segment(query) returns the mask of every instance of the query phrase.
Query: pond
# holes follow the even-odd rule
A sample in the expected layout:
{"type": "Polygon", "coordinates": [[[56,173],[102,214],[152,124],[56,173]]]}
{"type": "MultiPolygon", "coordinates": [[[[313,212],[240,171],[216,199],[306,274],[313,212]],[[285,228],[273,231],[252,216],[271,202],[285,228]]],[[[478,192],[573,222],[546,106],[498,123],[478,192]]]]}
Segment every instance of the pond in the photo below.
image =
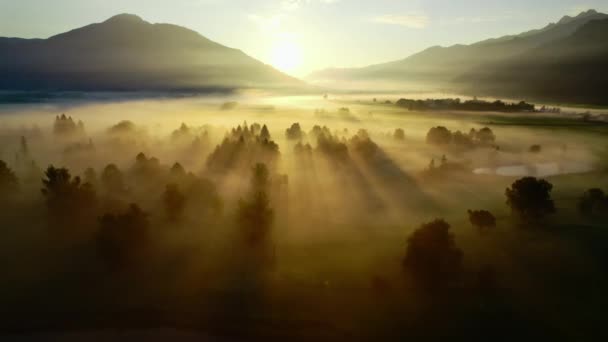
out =
{"type": "Polygon", "coordinates": [[[501,166],[494,168],[478,168],[473,170],[473,173],[479,175],[494,175],[512,177],[534,176],[539,177],[544,177],[565,174],[572,174],[589,172],[593,170],[593,166],[591,164],[582,162],[569,162],[563,163],[548,162],[544,163],[522,164],[501,166]]]}

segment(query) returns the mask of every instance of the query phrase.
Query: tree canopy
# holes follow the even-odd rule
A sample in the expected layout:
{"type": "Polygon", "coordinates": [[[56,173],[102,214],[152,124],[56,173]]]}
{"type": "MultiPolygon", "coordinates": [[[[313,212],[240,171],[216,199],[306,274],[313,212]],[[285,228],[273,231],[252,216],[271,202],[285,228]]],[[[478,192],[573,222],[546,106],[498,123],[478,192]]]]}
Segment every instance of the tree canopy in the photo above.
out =
{"type": "Polygon", "coordinates": [[[450,231],[450,225],[445,221],[441,219],[436,220],[422,225],[408,238],[406,253],[402,263],[405,272],[410,275],[415,282],[426,289],[434,290],[448,287],[458,281],[462,272],[462,251],[456,246],[453,235],[450,231]]]}
{"type": "Polygon", "coordinates": [[[535,220],[540,219],[547,215],[555,212],[554,202],[551,198],[551,192],[554,185],[543,179],[539,179],[532,177],[524,177],[513,183],[511,187],[506,189],[507,204],[512,210],[515,213],[525,220],[535,220]]]}

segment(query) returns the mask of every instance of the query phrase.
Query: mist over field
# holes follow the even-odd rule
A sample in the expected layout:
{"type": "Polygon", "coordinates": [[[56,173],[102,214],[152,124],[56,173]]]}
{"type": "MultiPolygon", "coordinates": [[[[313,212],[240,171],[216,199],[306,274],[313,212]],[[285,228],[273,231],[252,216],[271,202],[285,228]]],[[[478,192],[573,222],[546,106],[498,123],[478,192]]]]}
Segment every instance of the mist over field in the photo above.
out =
{"type": "Polygon", "coordinates": [[[608,304],[608,96],[608,14],[602,1],[494,2],[483,7],[471,0],[379,1],[156,1],[86,2],[0,1],[0,341],[192,341],[444,341],[448,340],[607,341],[604,312],[608,304]]]}
{"type": "MultiPolygon", "coordinates": [[[[0,295],[6,306],[6,327],[11,331],[65,329],[63,320],[80,311],[95,312],[80,323],[92,329],[112,328],[118,316],[131,329],[147,329],[169,324],[178,329],[198,329],[217,336],[286,336],[301,328],[298,337],[332,339],[338,336],[443,336],[447,334],[478,334],[466,326],[470,320],[483,320],[486,329],[495,329],[508,322],[517,326],[514,336],[580,336],[578,330],[545,328],[530,323],[541,318],[549,328],[567,321],[593,325],[580,313],[582,304],[591,316],[604,305],[598,292],[606,281],[606,258],[597,236],[604,236],[603,213],[588,219],[578,213],[578,201],[590,187],[605,187],[605,125],[569,114],[478,112],[419,112],[397,107],[392,96],[309,96],[281,97],[250,95],[237,96],[12,105],[2,109],[0,158],[18,181],[13,189],[3,179],[2,260],[5,281],[0,295]],[[411,271],[413,267],[436,267],[410,256],[413,233],[429,222],[447,222],[454,256],[448,256],[455,274],[411,271]],[[520,218],[506,202],[505,189],[526,175],[550,180],[556,213],[541,220],[520,218]],[[568,312],[554,316],[546,303],[561,302],[568,291],[581,291],[579,279],[590,279],[581,295],[593,300],[568,303],[568,312]],[[467,210],[488,210],[494,219],[493,224],[474,226],[467,210]],[[271,333],[257,330],[278,319],[294,327],[276,327],[271,333]],[[561,280],[547,293],[540,289],[557,276],[561,280]],[[404,323],[410,327],[406,333],[393,330],[404,323]],[[442,326],[442,331],[430,332],[433,325],[442,326]],[[452,136],[443,142],[445,130],[452,136]],[[351,325],[361,319],[368,324],[351,325]]],[[[176,336],[162,330],[157,336],[176,336]]]]}

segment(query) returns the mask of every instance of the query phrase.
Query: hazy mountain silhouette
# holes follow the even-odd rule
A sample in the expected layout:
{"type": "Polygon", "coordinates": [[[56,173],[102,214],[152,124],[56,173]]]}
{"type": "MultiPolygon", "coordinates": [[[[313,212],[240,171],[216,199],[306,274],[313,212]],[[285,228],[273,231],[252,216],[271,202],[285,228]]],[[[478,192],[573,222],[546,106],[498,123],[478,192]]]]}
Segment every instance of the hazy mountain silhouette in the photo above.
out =
{"type": "Polygon", "coordinates": [[[134,15],[120,14],[102,23],[93,24],[45,39],[0,38],[0,90],[66,90],[87,91],[106,90],[110,91],[133,90],[211,90],[249,87],[258,88],[298,87],[304,85],[301,81],[284,74],[236,49],[229,48],[214,42],[189,29],[169,24],[151,24],[134,15]]]}
{"type": "MultiPolygon", "coordinates": [[[[491,89],[485,93],[500,96],[506,95],[501,92],[503,88],[496,84],[492,84],[492,76],[491,69],[484,73],[483,68],[495,68],[497,63],[506,68],[509,64],[505,61],[532,58],[552,58],[547,54],[534,54],[537,48],[544,49],[552,43],[569,44],[561,41],[570,37],[577,39],[576,33],[589,23],[597,20],[608,19],[608,15],[590,10],[573,17],[566,16],[556,23],[552,23],[541,29],[530,31],[515,35],[486,40],[470,45],[456,45],[449,47],[432,47],[402,60],[360,68],[340,69],[327,69],[313,73],[309,78],[316,80],[351,81],[387,81],[412,85],[418,87],[425,87],[457,90],[478,90],[469,85],[468,81],[482,78],[486,80],[485,86],[492,85],[491,89]],[[525,57],[519,57],[528,53],[532,55],[525,57]]],[[[514,76],[521,74],[516,70],[511,70],[514,76]]],[[[563,53],[569,48],[563,48],[558,53],[563,53]]],[[[538,64],[542,64],[548,61],[538,60],[538,64]]],[[[564,75],[563,80],[566,83],[568,75],[564,75]]]]}
{"type": "Polygon", "coordinates": [[[502,94],[506,96],[521,98],[532,97],[539,99],[590,104],[607,105],[608,101],[605,88],[608,83],[608,19],[590,21],[570,36],[553,42],[547,43],[506,60],[486,64],[461,76],[457,80],[458,84],[467,92],[479,94],[502,94]]]}

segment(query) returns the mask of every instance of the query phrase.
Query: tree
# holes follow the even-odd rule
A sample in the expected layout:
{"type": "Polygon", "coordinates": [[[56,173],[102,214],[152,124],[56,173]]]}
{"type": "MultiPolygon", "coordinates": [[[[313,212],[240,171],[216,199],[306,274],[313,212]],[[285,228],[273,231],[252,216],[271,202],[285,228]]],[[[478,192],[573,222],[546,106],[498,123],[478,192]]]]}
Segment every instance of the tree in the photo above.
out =
{"type": "Polygon", "coordinates": [[[591,217],[600,215],[608,213],[608,197],[602,190],[597,188],[587,190],[580,199],[578,205],[579,210],[582,215],[591,217]]]}
{"type": "Polygon", "coordinates": [[[269,173],[265,164],[259,163],[252,169],[251,188],[250,193],[247,199],[240,199],[238,204],[237,215],[237,219],[243,233],[246,242],[252,245],[259,245],[268,242],[270,230],[274,216],[274,212],[270,207],[270,201],[267,194],[267,190],[269,183],[269,173]]]}
{"type": "Polygon", "coordinates": [[[186,172],[182,165],[179,163],[177,162],[171,167],[170,172],[171,177],[172,177],[176,179],[180,179],[186,176],[186,172]]]}
{"type": "Polygon", "coordinates": [[[494,143],[496,139],[495,135],[491,129],[487,127],[485,127],[480,130],[476,132],[476,139],[482,144],[492,144],[494,143]]]}
{"type": "Polygon", "coordinates": [[[286,138],[289,140],[301,140],[303,136],[303,133],[299,124],[300,123],[295,123],[291,125],[291,127],[286,130],[286,138]]]}
{"type": "Polygon", "coordinates": [[[163,194],[163,202],[165,207],[165,211],[167,216],[170,221],[177,221],[183,214],[186,204],[186,198],[179,189],[176,184],[168,184],[163,194]]]}
{"type": "Polygon", "coordinates": [[[271,137],[268,129],[266,125],[263,125],[263,126],[260,132],[260,138],[263,140],[270,140],[271,137]]]}
{"type": "Polygon", "coordinates": [[[10,197],[14,195],[18,191],[19,187],[19,182],[17,177],[15,174],[8,166],[4,161],[0,160],[0,199],[5,199],[10,197]]]}
{"type": "Polygon", "coordinates": [[[450,143],[452,139],[452,134],[447,128],[442,126],[441,126],[431,128],[427,134],[426,139],[427,143],[435,145],[446,145],[450,143]]]}
{"type": "Polygon", "coordinates": [[[484,210],[468,210],[469,220],[472,225],[476,227],[481,231],[487,230],[489,228],[496,228],[496,219],[493,214],[488,211],[484,210]]]}
{"type": "Polygon", "coordinates": [[[104,169],[101,176],[101,182],[106,192],[112,195],[120,195],[126,192],[126,187],[123,174],[118,167],[114,164],[108,164],[104,169]]]}
{"type": "Polygon", "coordinates": [[[271,227],[274,216],[274,212],[270,207],[270,202],[266,193],[261,191],[255,193],[247,200],[241,199],[238,204],[238,210],[237,215],[239,224],[243,231],[244,237],[246,242],[252,245],[259,245],[268,241],[271,227]]]}
{"type": "Polygon", "coordinates": [[[462,251],[456,246],[453,236],[450,232],[450,225],[442,219],[437,220],[421,225],[408,239],[408,243],[405,256],[402,262],[403,268],[406,274],[410,275],[416,284],[427,290],[438,290],[447,288],[457,282],[461,276],[463,269],[462,263],[463,255],[462,251]]]}
{"type": "Polygon", "coordinates": [[[512,184],[511,188],[507,188],[505,193],[507,198],[507,203],[514,213],[518,214],[522,218],[526,220],[533,220],[540,219],[547,215],[555,212],[554,202],[551,198],[552,184],[543,179],[537,179],[533,177],[525,177],[518,180],[512,184]]]}
{"type": "Polygon", "coordinates": [[[393,136],[395,140],[401,141],[405,140],[405,134],[403,129],[399,128],[397,128],[394,132],[393,136]]]}
{"type": "Polygon", "coordinates": [[[82,224],[94,214],[96,208],[97,200],[95,192],[92,186],[87,183],[82,184],[79,177],[72,177],[68,169],[62,168],[57,168],[50,166],[45,173],[45,177],[42,181],[44,187],[41,191],[46,200],[46,204],[50,215],[52,224],[65,225],[69,226],[73,224],[82,224]]]}
{"type": "Polygon", "coordinates": [[[542,149],[541,145],[532,145],[531,147],[530,145],[529,152],[532,153],[540,153],[542,149]]]}
{"type": "Polygon", "coordinates": [[[256,192],[267,191],[270,183],[269,171],[267,167],[264,163],[258,163],[252,168],[251,188],[254,193],[256,192]]]}
{"type": "Polygon", "coordinates": [[[97,186],[98,182],[97,172],[93,168],[89,167],[84,171],[84,175],[83,173],[85,183],[88,183],[95,187],[97,186]]]}
{"type": "Polygon", "coordinates": [[[96,240],[98,253],[109,266],[115,269],[119,269],[128,266],[141,259],[147,245],[148,234],[149,226],[148,215],[144,212],[135,204],[131,204],[125,212],[118,214],[105,214],[99,220],[100,228],[96,240]]]}

